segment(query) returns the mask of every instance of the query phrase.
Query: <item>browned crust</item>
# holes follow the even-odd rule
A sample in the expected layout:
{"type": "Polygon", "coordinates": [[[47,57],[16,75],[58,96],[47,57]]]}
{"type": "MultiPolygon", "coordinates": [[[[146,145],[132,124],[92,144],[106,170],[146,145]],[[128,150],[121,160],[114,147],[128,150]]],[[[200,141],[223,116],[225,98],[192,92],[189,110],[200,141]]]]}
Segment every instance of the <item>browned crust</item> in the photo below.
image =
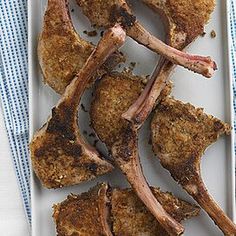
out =
{"type": "Polygon", "coordinates": [[[152,133],[152,139],[153,149],[155,153],[160,159],[163,166],[169,170],[174,178],[183,185],[184,185],[191,180],[194,182],[198,180],[200,165],[200,159],[207,147],[216,141],[220,135],[231,133],[231,126],[210,115],[205,114],[201,108],[196,108],[189,103],[185,104],[172,98],[165,98],[157,107],[155,114],[153,118],[151,127],[152,133]]]}
{"type": "MultiPolygon", "coordinates": [[[[83,66],[95,47],[92,44],[81,38],[75,30],[72,24],[68,9],[68,0],[49,0],[47,9],[45,13],[42,33],[40,35],[38,45],[38,55],[39,61],[44,78],[44,81],[57,92],[61,94],[63,93],[66,87],[83,66]]],[[[119,63],[124,61],[124,56],[117,52],[115,52],[98,72],[98,75],[101,75],[115,67],[119,63]]]]}
{"type": "MultiPolygon", "coordinates": [[[[128,189],[123,190],[115,189],[112,193],[112,210],[111,212],[113,216],[113,229],[114,235],[118,236],[122,235],[123,236],[150,235],[148,236],[162,236],[169,235],[161,226],[156,220],[154,216],[150,213],[142,202],[132,190],[128,189]]],[[[179,199],[175,197],[171,193],[165,192],[167,193],[161,192],[159,188],[152,188],[153,193],[157,199],[163,206],[168,213],[175,219],[180,222],[184,220],[198,215],[200,208],[185,201],[179,199]]]]}
{"type": "MultiPolygon", "coordinates": [[[[111,205],[110,214],[109,216],[112,223],[110,224],[113,235],[131,236],[135,236],[145,232],[150,236],[163,236],[167,234],[156,221],[154,217],[148,211],[132,190],[128,189],[122,190],[116,189],[112,190],[111,188],[108,194],[108,185],[104,183],[93,188],[88,192],[78,195],[69,195],[66,200],[61,203],[54,205],[54,211],[53,216],[56,226],[58,236],[66,236],[77,235],[81,236],[98,235],[104,235],[108,236],[111,232],[106,230],[102,222],[104,219],[108,225],[109,220],[105,220],[107,214],[99,210],[101,208],[109,210],[108,205],[111,205]],[[101,192],[105,189],[105,194],[101,199],[101,192]]],[[[196,206],[188,203],[175,197],[171,194],[162,192],[157,188],[151,188],[156,198],[163,204],[165,208],[176,220],[181,221],[192,217],[198,215],[200,209],[196,206]]]]}
{"type": "Polygon", "coordinates": [[[166,31],[167,33],[168,44],[179,49],[183,49],[185,47],[190,43],[195,40],[196,37],[203,34],[205,24],[209,22],[210,16],[213,11],[215,7],[215,0],[169,0],[165,1],[161,0],[143,0],[143,2],[155,11],[159,13],[162,17],[164,22],[167,27],[166,31]]]}
{"type": "Polygon", "coordinates": [[[74,104],[70,104],[68,103],[63,103],[58,107],[54,108],[52,111],[52,116],[46,125],[36,133],[30,145],[31,158],[34,170],[44,186],[48,188],[56,188],[73,185],[96,178],[99,175],[105,174],[113,169],[111,165],[100,157],[98,158],[94,158],[86,152],[84,147],[80,142],[80,136],[78,132],[77,122],[77,113],[78,109],[74,108],[74,104]]]}
{"type": "MultiPolygon", "coordinates": [[[[127,126],[128,123],[121,116],[139,96],[144,86],[142,82],[142,78],[128,74],[122,73],[112,73],[114,74],[107,75],[103,77],[96,87],[93,101],[91,107],[90,113],[92,122],[92,126],[95,130],[101,140],[110,148],[111,148],[114,143],[121,135],[123,131],[127,126]]],[[[163,92],[161,97],[167,96],[170,92],[172,86],[167,86],[163,92]]]]}
{"type": "Polygon", "coordinates": [[[158,105],[157,110],[152,122],[152,139],[154,151],[160,159],[162,165],[168,170],[169,170],[172,176],[200,205],[208,214],[225,235],[234,235],[236,231],[236,226],[227,216],[210,195],[201,177],[200,168],[200,164],[201,158],[206,148],[216,141],[220,135],[226,134],[230,134],[231,126],[212,116],[205,114],[201,108],[196,108],[189,103],[185,104],[172,98],[167,98],[158,105]]]}
{"type": "Polygon", "coordinates": [[[92,25],[96,26],[97,27],[103,27],[107,28],[113,26],[116,22],[120,22],[124,27],[130,27],[135,22],[136,18],[132,15],[129,7],[126,2],[127,1],[121,0],[113,0],[105,1],[97,0],[99,1],[89,0],[77,0],[78,5],[82,8],[83,13],[88,17],[92,25]]]}
{"type": "Polygon", "coordinates": [[[95,178],[99,175],[105,174],[113,169],[111,165],[104,160],[96,158],[91,158],[91,156],[87,154],[82,146],[74,138],[70,139],[64,136],[59,136],[54,133],[47,132],[45,127],[35,135],[33,140],[30,145],[31,158],[33,167],[36,174],[42,183],[44,187],[51,188],[58,188],[78,184],[84,181],[87,181],[95,178]]]}
{"type": "Polygon", "coordinates": [[[57,234],[59,236],[88,236],[92,235],[107,236],[112,236],[111,232],[104,228],[103,221],[104,216],[101,215],[100,207],[107,209],[106,195],[103,195],[103,199],[99,195],[99,193],[102,189],[107,188],[107,184],[100,184],[89,191],[80,195],[69,195],[66,200],[59,204],[54,205],[54,210],[53,217],[56,224],[57,234]]]}

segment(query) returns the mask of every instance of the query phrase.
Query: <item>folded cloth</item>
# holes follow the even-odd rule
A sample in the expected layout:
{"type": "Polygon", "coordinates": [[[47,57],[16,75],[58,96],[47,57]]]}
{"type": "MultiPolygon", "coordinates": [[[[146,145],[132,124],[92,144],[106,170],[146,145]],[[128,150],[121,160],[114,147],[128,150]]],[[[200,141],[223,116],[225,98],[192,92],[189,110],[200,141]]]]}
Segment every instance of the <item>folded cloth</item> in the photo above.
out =
{"type": "MultiPolygon", "coordinates": [[[[233,77],[233,85],[234,101],[234,105],[235,115],[236,113],[236,2],[233,0],[231,0],[230,9],[230,27],[231,45],[231,61],[233,77]]],[[[234,130],[236,130],[236,116],[234,119],[234,130]]],[[[236,150],[236,142],[235,144],[235,152],[236,150]]]]}
{"type": "Polygon", "coordinates": [[[10,144],[13,161],[23,201],[26,214],[30,223],[31,216],[30,201],[30,169],[28,155],[29,120],[28,107],[28,71],[27,38],[27,0],[0,0],[0,24],[1,28],[0,37],[0,77],[0,97],[4,114],[5,124],[7,131],[10,144]]]}
{"type": "MultiPolygon", "coordinates": [[[[5,124],[8,134],[12,155],[14,165],[26,213],[29,223],[31,222],[30,197],[30,172],[28,148],[29,126],[28,101],[28,88],[27,37],[27,0],[0,0],[0,24],[1,28],[0,37],[0,96],[5,120],[5,124]]],[[[236,4],[235,0],[230,0],[230,16],[231,42],[231,49],[234,84],[234,93],[236,98],[236,4]]],[[[234,105],[236,112],[236,99],[234,105]]]]}

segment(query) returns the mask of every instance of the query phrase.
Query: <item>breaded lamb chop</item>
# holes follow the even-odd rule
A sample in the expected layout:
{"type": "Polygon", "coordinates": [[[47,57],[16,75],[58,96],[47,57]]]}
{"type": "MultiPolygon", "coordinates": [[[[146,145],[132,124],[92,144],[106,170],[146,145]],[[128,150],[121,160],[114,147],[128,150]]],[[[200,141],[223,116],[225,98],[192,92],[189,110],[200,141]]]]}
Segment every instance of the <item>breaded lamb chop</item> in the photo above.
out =
{"type": "MultiPolygon", "coordinates": [[[[103,183],[93,188],[88,192],[77,195],[69,195],[66,200],[61,203],[54,205],[54,212],[53,217],[56,224],[57,234],[59,236],[69,236],[73,235],[88,236],[92,235],[97,236],[103,235],[108,236],[112,235],[119,236],[119,235],[126,236],[146,235],[151,236],[164,236],[169,234],[156,222],[154,218],[135,194],[132,190],[128,189],[121,190],[117,189],[112,190],[107,184],[103,183]]],[[[151,188],[155,196],[163,205],[167,212],[173,216],[179,222],[197,215],[199,212],[199,208],[175,197],[171,194],[162,192],[157,188],[151,188]]]]}
{"type": "MultiPolygon", "coordinates": [[[[139,159],[137,138],[138,138],[137,130],[132,127],[129,122],[121,118],[121,115],[127,108],[139,95],[143,86],[140,78],[129,75],[116,73],[109,76],[105,76],[101,81],[96,89],[94,101],[91,108],[91,114],[92,124],[101,140],[106,143],[109,150],[110,150],[115,163],[122,171],[138,196],[143,202],[161,225],[166,229],[170,235],[178,235],[183,232],[183,228],[175,221],[173,221],[157,200],[151,191],[144,176],[143,175],[139,159]]],[[[166,89],[162,94],[168,94],[169,89],[166,89]]]]}
{"type": "Polygon", "coordinates": [[[119,22],[125,28],[128,35],[135,40],[141,44],[158,53],[166,58],[175,64],[178,64],[207,77],[211,77],[216,69],[216,65],[214,61],[212,61],[210,57],[203,57],[194,55],[190,55],[180,51],[165,44],[161,41],[149,33],[136,19],[128,5],[125,0],[108,0],[110,1],[102,0],[77,0],[79,6],[81,6],[84,13],[90,20],[93,25],[100,27],[108,27],[112,26],[115,22],[119,22]]]}
{"type": "Polygon", "coordinates": [[[225,235],[236,235],[236,226],[225,214],[209,194],[205,185],[201,177],[200,168],[200,164],[201,158],[208,146],[217,141],[218,137],[224,134],[230,134],[231,128],[229,125],[212,116],[205,114],[201,108],[196,108],[188,103],[186,104],[172,98],[167,98],[158,105],[153,118],[151,127],[152,133],[152,138],[153,150],[160,160],[161,164],[170,172],[172,176],[199,204],[208,214],[219,227],[225,235]]]}
{"type": "MultiPolygon", "coordinates": [[[[90,110],[90,114],[92,126],[95,130],[100,139],[105,143],[109,150],[111,150],[113,144],[118,140],[122,133],[123,129],[127,128],[129,122],[121,118],[121,116],[140,95],[145,86],[142,82],[142,78],[137,76],[132,75],[127,73],[112,73],[108,75],[104,75],[97,85],[95,90],[94,97],[90,110]]],[[[170,84],[162,91],[160,99],[170,94],[172,86],[170,84]]]]}
{"type": "Polygon", "coordinates": [[[81,97],[86,88],[89,81],[96,71],[110,55],[120,47],[125,41],[126,36],[124,30],[118,25],[116,25],[106,32],[88,59],[83,68],[66,89],[58,103],[52,110],[52,114],[45,125],[35,134],[30,146],[31,157],[34,170],[43,185],[48,188],[55,188],[77,184],[83,181],[89,180],[112,170],[113,166],[101,157],[99,153],[82,138],[78,125],[78,110],[81,97]]]}
{"type": "MultiPolygon", "coordinates": [[[[144,0],[142,1],[161,16],[165,26],[167,44],[177,49],[182,50],[195,40],[198,36],[204,34],[204,27],[208,22],[215,6],[215,0],[169,0],[165,1],[161,0],[144,0]]],[[[170,75],[174,68],[174,64],[163,58],[159,62],[150,80],[145,89],[137,100],[123,116],[126,119],[133,122],[136,126],[140,127],[151,112],[156,103],[161,91],[169,79],[170,75]]]]}
{"type": "MultiPolygon", "coordinates": [[[[165,236],[169,235],[161,226],[145,206],[136,195],[133,190],[127,189],[123,190],[115,189],[112,191],[111,210],[111,214],[113,218],[113,231],[115,235],[130,236],[142,235],[155,236],[165,236]]],[[[199,207],[193,205],[186,202],[175,197],[171,193],[159,191],[161,189],[152,187],[151,189],[156,199],[161,203],[163,207],[173,218],[179,222],[194,216],[198,215],[200,210],[199,207]]]]}
{"type": "Polygon", "coordinates": [[[66,200],[60,203],[53,206],[54,210],[53,216],[56,226],[57,236],[70,236],[74,235],[85,236],[112,236],[111,230],[109,225],[110,219],[108,204],[110,204],[108,197],[108,184],[103,183],[96,186],[89,191],[81,194],[82,195],[76,195],[72,194],[68,196],[66,200]]]}
{"type": "MultiPolygon", "coordinates": [[[[70,16],[68,6],[68,0],[48,0],[47,8],[44,17],[43,27],[40,36],[38,44],[38,55],[39,61],[45,82],[57,92],[62,94],[67,86],[81,69],[94,49],[93,45],[80,37],[74,28],[70,16]]],[[[111,70],[113,67],[124,59],[120,54],[115,52],[98,71],[98,75],[101,75],[107,71],[111,70]]]]}

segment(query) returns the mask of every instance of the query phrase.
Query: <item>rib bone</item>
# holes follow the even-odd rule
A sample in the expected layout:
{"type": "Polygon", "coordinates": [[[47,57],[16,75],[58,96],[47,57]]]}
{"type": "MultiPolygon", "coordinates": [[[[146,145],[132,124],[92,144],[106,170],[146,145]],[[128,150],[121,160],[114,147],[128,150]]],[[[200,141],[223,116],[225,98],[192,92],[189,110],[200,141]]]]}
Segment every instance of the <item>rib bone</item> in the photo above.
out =
{"type": "MultiPolygon", "coordinates": [[[[45,82],[57,92],[61,94],[65,91],[66,86],[72,81],[75,76],[79,72],[94,49],[94,45],[81,38],[74,28],[70,16],[68,6],[68,0],[48,0],[47,8],[44,17],[43,28],[39,38],[38,47],[38,58],[45,82]]],[[[98,69],[97,74],[100,76],[106,72],[111,70],[113,67],[124,59],[117,51],[98,69]]]]}
{"type": "Polygon", "coordinates": [[[126,30],[128,35],[135,40],[141,44],[158,53],[166,58],[175,64],[178,64],[193,71],[201,74],[207,77],[212,77],[214,70],[216,70],[216,66],[215,62],[210,59],[212,58],[186,54],[186,53],[177,50],[165,44],[161,41],[152,35],[136,20],[125,0],[98,1],[90,0],[77,0],[78,4],[82,7],[84,14],[90,19],[91,23],[100,27],[107,27],[114,24],[116,22],[120,22],[126,30]]]}
{"type": "Polygon", "coordinates": [[[108,223],[109,218],[107,218],[108,204],[109,203],[108,196],[108,185],[104,183],[97,185],[89,191],[81,194],[82,195],[76,195],[72,194],[67,197],[67,199],[60,203],[53,206],[54,210],[53,216],[56,226],[57,231],[57,235],[69,236],[74,235],[93,235],[112,236],[111,230],[108,223]]]}
{"type": "Polygon", "coordinates": [[[83,181],[89,180],[112,170],[113,166],[102,158],[96,150],[83,140],[80,134],[78,124],[78,109],[81,97],[89,81],[96,71],[108,57],[124,43],[125,39],[125,33],[119,25],[117,25],[107,31],[85,64],[83,68],[66,89],[65,93],[63,94],[56,107],[52,111],[52,115],[42,129],[36,133],[30,145],[32,164],[37,175],[45,187],[54,188],[77,184],[83,181]]]}
{"type": "MultiPolygon", "coordinates": [[[[53,217],[55,222],[58,235],[68,236],[75,235],[95,235],[116,236],[120,235],[133,236],[138,235],[161,236],[168,236],[167,232],[156,221],[155,223],[154,218],[134,193],[131,189],[112,189],[105,182],[94,187],[87,192],[77,195],[69,195],[66,200],[53,206],[54,210],[53,217]]],[[[165,193],[156,188],[152,188],[152,191],[155,196],[163,205],[166,210],[179,222],[190,218],[199,214],[199,208],[187,202],[177,198],[170,193],[165,193]]]]}
{"type": "Polygon", "coordinates": [[[225,235],[236,235],[236,226],[226,215],[215,202],[208,192],[201,177],[200,168],[200,164],[201,158],[206,148],[216,141],[221,134],[230,134],[230,126],[211,116],[204,114],[202,109],[197,109],[189,104],[183,104],[182,102],[169,98],[165,98],[157,107],[155,115],[152,121],[152,140],[154,152],[160,160],[162,165],[170,172],[172,176],[200,205],[208,214],[219,227],[225,235]]]}
{"type": "Polygon", "coordinates": [[[169,215],[155,197],[150,189],[148,184],[143,174],[138,153],[138,134],[136,129],[133,129],[133,125],[131,125],[123,131],[122,136],[119,141],[114,144],[112,148],[112,155],[115,161],[119,167],[126,176],[129,182],[137,195],[142,201],[157,220],[167,232],[171,235],[181,235],[184,230],[183,226],[180,224],[169,215]]]}
{"type": "Polygon", "coordinates": [[[114,161],[124,174],[136,193],[146,206],[154,215],[160,224],[172,235],[179,235],[183,230],[182,226],[176,222],[165,212],[160,203],[156,200],[151,191],[142,172],[137,147],[137,130],[132,127],[127,121],[121,118],[121,115],[140,94],[142,87],[141,80],[131,75],[117,74],[113,74],[103,78],[97,87],[91,109],[91,114],[92,124],[96,132],[103,142],[105,142],[108,148],[112,150],[112,154],[114,161]]]}
{"type": "MultiPolygon", "coordinates": [[[[166,27],[166,40],[169,45],[180,50],[184,49],[200,35],[204,34],[204,26],[209,21],[210,15],[214,9],[215,4],[215,0],[206,0],[200,3],[199,1],[193,0],[188,0],[184,1],[180,0],[171,1],[153,0],[143,0],[143,2],[156,12],[160,14],[166,27]]],[[[130,107],[128,111],[123,114],[124,118],[134,123],[138,127],[140,127],[149,115],[156,103],[162,89],[168,82],[171,72],[173,71],[174,65],[166,59],[161,58],[149,82],[143,92],[135,103],[130,107]]]]}

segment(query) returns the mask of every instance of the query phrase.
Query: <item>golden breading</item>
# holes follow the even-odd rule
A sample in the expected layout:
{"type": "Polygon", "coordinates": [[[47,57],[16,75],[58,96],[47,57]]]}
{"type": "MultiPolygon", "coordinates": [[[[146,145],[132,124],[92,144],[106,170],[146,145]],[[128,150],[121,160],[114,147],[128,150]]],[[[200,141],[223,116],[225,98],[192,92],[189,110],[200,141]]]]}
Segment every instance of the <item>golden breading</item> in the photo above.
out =
{"type": "MultiPolygon", "coordinates": [[[[116,20],[117,19],[112,19],[112,17],[116,17],[114,15],[115,6],[120,6],[121,2],[120,0],[111,0],[107,1],[101,0],[76,0],[78,4],[82,9],[83,13],[87,16],[93,25],[97,27],[106,27],[104,28],[110,27],[114,24],[114,20],[116,20]]],[[[125,2],[122,5],[129,13],[130,11],[128,7],[125,2]]]]}
{"type": "Polygon", "coordinates": [[[111,236],[110,229],[107,230],[104,226],[104,222],[107,221],[106,214],[102,215],[104,209],[108,208],[106,196],[101,194],[102,190],[107,191],[107,184],[101,184],[91,189],[89,192],[82,193],[81,195],[69,195],[66,200],[61,203],[54,205],[54,210],[53,217],[56,225],[57,235],[58,236],[111,236]]]}
{"type": "Polygon", "coordinates": [[[99,175],[106,173],[112,170],[113,166],[103,158],[99,152],[82,137],[78,121],[79,104],[90,80],[97,70],[109,56],[121,46],[125,41],[125,33],[121,27],[117,25],[106,31],[97,46],[81,71],[67,87],[57,104],[52,110],[52,113],[48,120],[40,130],[36,132],[30,144],[30,151],[33,167],[38,177],[41,181],[43,185],[49,188],[54,188],[77,184],[83,181],[95,178],[99,175]]]}
{"type": "MultiPolygon", "coordinates": [[[[115,189],[112,193],[112,209],[111,211],[113,219],[113,229],[114,235],[119,236],[135,236],[139,235],[156,236],[162,236],[169,235],[161,226],[157,221],[154,216],[150,213],[142,202],[133,191],[129,189],[123,190],[115,189]]],[[[163,207],[173,218],[179,222],[192,217],[197,216],[200,210],[198,206],[192,205],[185,201],[179,199],[175,197],[170,193],[166,192],[167,193],[161,192],[159,188],[152,188],[152,192],[157,199],[162,205],[163,207]]]]}
{"type": "Polygon", "coordinates": [[[84,181],[88,181],[95,178],[100,175],[110,172],[113,168],[107,161],[90,156],[78,142],[76,137],[73,131],[70,135],[67,131],[69,126],[73,124],[67,120],[65,121],[68,125],[58,128],[54,124],[47,126],[45,126],[35,134],[30,146],[31,160],[35,172],[44,187],[49,188],[59,188],[78,184],[84,181]]]}
{"type": "Polygon", "coordinates": [[[104,76],[97,86],[96,89],[94,99],[91,108],[90,115],[91,113],[92,126],[95,130],[101,140],[110,148],[117,139],[121,135],[122,129],[128,124],[121,116],[123,112],[127,110],[130,106],[138,97],[144,87],[143,83],[142,83],[140,78],[126,74],[115,73],[115,74],[108,75],[104,76]]]}
{"type": "MultiPolygon", "coordinates": [[[[122,130],[126,127],[127,123],[121,116],[133,103],[137,99],[141,92],[144,87],[144,85],[141,78],[139,77],[124,73],[115,73],[108,75],[104,76],[97,86],[96,89],[90,112],[92,122],[92,126],[95,130],[100,139],[110,148],[114,143],[121,135],[122,130]]],[[[170,93],[171,89],[171,85],[170,83],[162,93],[162,97],[166,96],[170,93]]]]}
{"type": "Polygon", "coordinates": [[[208,146],[217,141],[220,135],[226,134],[230,134],[231,126],[212,116],[205,114],[201,108],[196,108],[189,103],[185,104],[172,98],[165,98],[157,107],[156,112],[153,118],[151,127],[152,131],[152,141],[154,152],[159,158],[162,165],[170,172],[172,176],[199,204],[208,214],[225,235],[235,235],[236,230],[236,226],[217,204],[209,193],[202,179],[200,167],[201,158],[208,146]]]}
{"type": "Polygon", "coordinates": [[[179,49],[182,49],[192,42],[195,38],[204,33],[204,27],[209,20],[210,16],[213,11],[215,7],[215,0],[165,0],[167,1],[159,0],[144,0],[142,1],[155,11],[159,13],[163,18],[164,22],[168,28],[167,32],[168,34],[168,42],[170,45],[179,49]]]}
{"type": "Polygon", "coordinates": [[[231,128],[229,125],[212,116],[205,114],[201,108],[196,108],[189,103],[185,104],[180,101],[168,97],[157,106],[152,122],[151,131],[152,129],[152,140],[154,152],[158,155],[163,165],[174,169],[178,168],[193,158],[199,161],[206,148],[218,139],[220,135],[225,133],[229,135],[231,128]]]}
{"type": "MultiPolygon", "coordinates": [[[[54,205],[54,212],[53,216],[56,226],[58,236],[100,236],[104,235],[108,236],[112,235],[119,236],[134,236],[138,235],[159,236],[164,236],[166,233],[136,195],[131,189],[126,189],[122,190],[109,188],[107,184],[103,183],[93,188],[88,192],[77,195],[69,195],[66,200],[61,203],[54,205]],[[106,212],[107,209],[110,213],[106,212]]],[[[151,188],[156,198],[162,203],[164,207],[178,222],[198,215],[200,209],[196,206],[175,197],[171,194],[162,192],[157,188],[151,188]]]]}
{"type": "MultiPolygon", "coordinates": [[[[38,44],[38,55],[39,61],[44,78],[44,81],[57,92],[61,94],[63,93],[66,87],[83,66],[95,47],[92,44],[81,38],[74,28],[71,21],[68,8],[68,0],[48,0],[48,5],[44,17],[43,27],[38,44]]],[[[97,73],[100,75],[110,70],[121,61],[124,61],[124,57],[118,53],[114,53],[97,73]]]]}

